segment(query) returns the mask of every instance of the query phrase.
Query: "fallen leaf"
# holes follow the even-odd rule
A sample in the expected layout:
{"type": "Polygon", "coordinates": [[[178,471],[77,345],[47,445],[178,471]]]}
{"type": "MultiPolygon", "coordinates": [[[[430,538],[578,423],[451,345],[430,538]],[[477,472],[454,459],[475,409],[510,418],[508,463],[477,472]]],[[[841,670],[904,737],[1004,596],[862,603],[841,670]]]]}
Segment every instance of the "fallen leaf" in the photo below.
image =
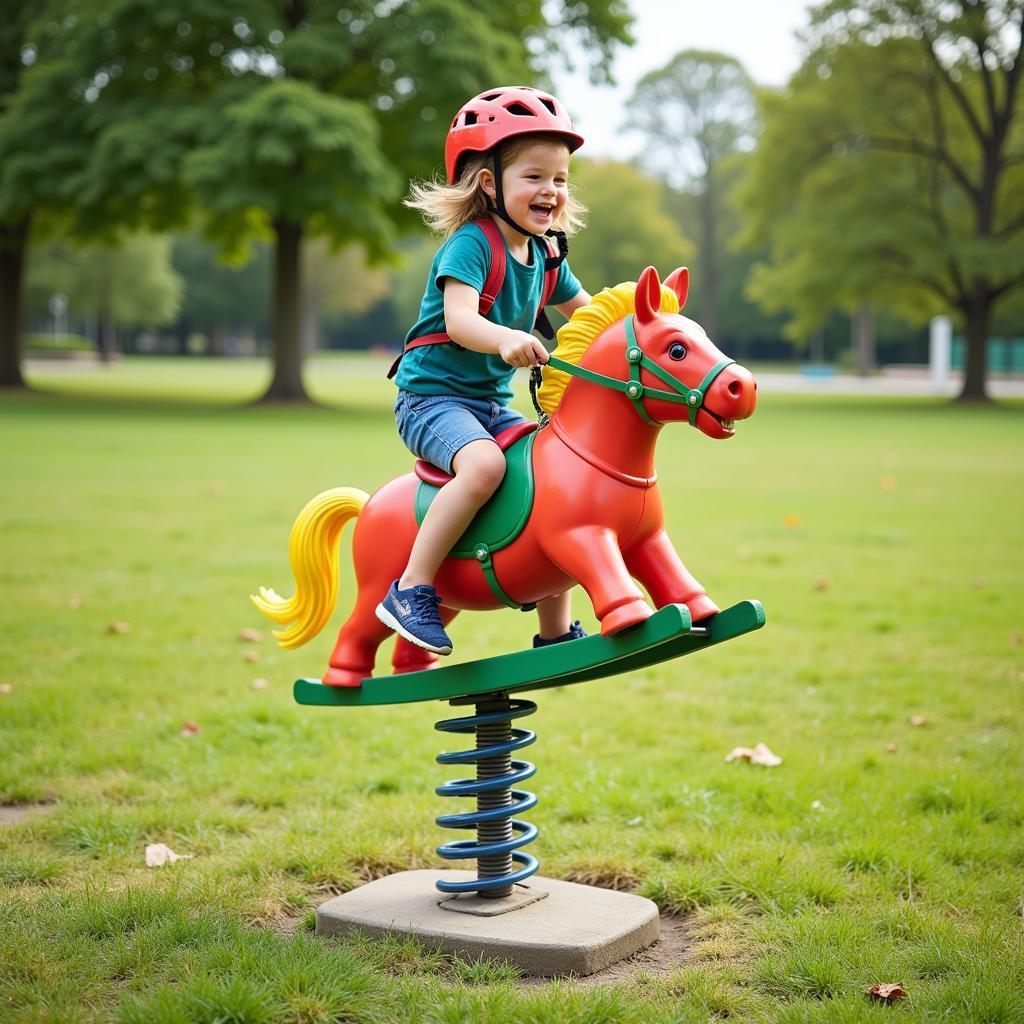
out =
{"type": "Polygon", "coordinates": [[[253,679],[251,684],[252,690],[262,690],[267,688],[269,684],[266,678],[259,677],[253,679]]]}
{"type": "Polygon", "coordinates": [[[185,859],[191,859],[192,855],[181,855],[177,854],[166,845],[162,843],[147,845],[145,851],[145,862],[147,867],[160,867],[168,863],[172,863],[178,860],[185,859]]]}
{"type": "Polygon", "coordinates": [[[753,764],[767,766],[777,766],[782,763],[782,759],[776,755],[763,743],[758,743],[754,748],[742,747],[735,748],[724,758],[728,762],[735,760],[742,760],[753,764]]]}
{"type": "Polygon", "coordinates": [[[908,994],[900,983],[875,984],[868,990],[868,994],[873,997],[885,1002],[890,1003],[907,997],[908,994]]]}
{"type": "Polygon", "coordinates": [[[251,628],[244,628],[239,632],[238,637],[240,640],[250,642],[262,642],[263,638],[263,633],[257,629],[251,628]]]}
{"type": "Polygon", "coordinates": [[[69,599],[68,604],[69,609],[76,610],[81,607],[82,601],[80,596],[74,595],[69,599]]]}
{"type": "Polygon", "coordinates": [[[799,514],[791,513],[784,516],[783,523],[786,528],[792,529],[799,528],[802,522],[801,516],[799,514]]]}
{"type": "Polygon", "coordinates": [[[815,580],[814,589],[818,591],[823,591],[828,589],[830,584],[827,578],[820,577],[815,580]]]}
{"type": "Polygon", "coordinates": [[[1011,645],[1020,646],[1024,640],[1024,636],[1019,632],[1015,632],[1017,633],[1012,634],[1010,639],[1011,645]]]}
{"type": "Polygon", "coordinates": [[[912,715],[909,719],[909,724],[914,727],[919,727],[924,725],[926,721],[924,716],[920,715],[912,715]]]}
{"type": "Polygon", "coordinates": [[[890,743],[886,745],[886,752],[893,753],[897,751],[897,745],[894,743],[890,743]]]}
{"type": "Polygon", "coordinates": [[[245,660],[249,662],[255,662],[259,660],[259,653],[254,650],[247,650],[244,656],[245,660]]]}
{"type": "Polygon", "coordinates": [[[896,479],[894,475],[890,474],[884,474],[880,477],[879,484],[881,489],[885,491],[892,491],[896,489],[896,479]]]}
{"type": "Polygon", "coordinates": [[[129,623],[113,620],[108,623],[107,630],[108,634],[125,634],[131,631],[131,626],[129,623]]]}
{"type": "Polygon", "coordinates": [[[5,695],[9,695],[13,690],[12,684],[8,683],[0,684],[0,694],[5,695]]]}
{"type": "Polygon", "coordinates": [[[195,735],[200,732],[200,726],[196,722],[189,720],[182,723],[180,735],[187,737],[195,735]]]}

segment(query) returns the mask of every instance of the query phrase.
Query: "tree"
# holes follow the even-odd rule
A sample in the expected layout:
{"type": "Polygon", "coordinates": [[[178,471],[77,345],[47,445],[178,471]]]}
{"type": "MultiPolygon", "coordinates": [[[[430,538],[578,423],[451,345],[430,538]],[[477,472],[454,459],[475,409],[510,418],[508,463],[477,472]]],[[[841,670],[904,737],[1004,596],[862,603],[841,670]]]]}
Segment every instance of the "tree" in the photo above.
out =
{"type": "Polygon", "coordinates": [[[171,265],[171,239],[165,236],[136,235],[125,238],[116,248],[96,243],[79,248],[56,243],[35,250],[28,261],[27,287],[51,295],[57,291],[66,295],[70,309],[77,315],[94,321],[98,324],[97,345],[103,361],[110,361],[116,349],[116,331],[118,327],[156,327],[174,323],[181,305],[184,281],[171,265]]]}
{"type": "Polygon", "coordinates": [[[663,275],[688,261],[693,254],[693,245],[683,235],[666,208],[667,197],[664,185],[632,165],[614,161],[576,159],[570,171],[574,189],[588,209],[586,229],[571,240],[570,261],[573,271],[587,290],[593,292],[625,280],[636,280],[647,265],[655,265],[663,275]]]}
{"type": "Polygon", "coordinates": [[[864,302],[916,319],[952,309],[967,331],[967,362],[961,400],[986,400],[986,344],[994,309],[1024,285],[1024,177],[1020,157],[1024,135],[1017,109],[1020,87],[1024,1],[834,0],[813,12],[811,53],[784,92],[764,96],[764,128],[745,195],[749,241],[771,244],[771,262],[758,270],[752,288],[771,308],[790,307],[804,330],[820,320],[831,305],[853,312],[864,302]]]}
{"type": "MultiPolygon", "coordinates": [[[[25,387],[21,371],[24,262],[33,211],[31,196],[20,196],[3,187],[3,176],[0,174],[0,387],[25,387]]],[[[34,60],[34,50],[30,42],[29,25],[34,15],[32,7],[21,0],[0,0],[0,152],[7,160],[10,152],[5,146],[5,129],[13,96],[17,92],[23,72],[34,60]]]]}
{"type": "Polygon", "coordinates": [[[676,55],[668,64],[643,76],[628,103],[630,127],[646,135],[644,165],[660,171],[673,186],[686,189],[696,196],[698,264],[694,282],[705,326],[711,336],[717,336],[719,325],[719,292],[721,287],[726,243],[723,227],[726,184],[723,180],[723,165],[731,155],[751,147],[755,127],[753,85],[737,59],[717,52],[686,50],[676,55]]]}
{"type": "Polygon", "coordinates": [[[360,241],[372,258],[387,256],[396,230],[413,223],[398,201],[410,175],[426,175],[439,161],[447,117],[468,97],[497,81],[532,79],[544,47],[557,31],[587,38],[597,49],[596,67],[606,67],[612,44],[628,40],[627,18],[618,0],[605,0],[555,11],[534,0],[479,10],[467,0],[412,0],[394,5],[362,0],[167,0],[157,6],[144,0],[63,0],[45,24],[46,55],[32,71],[32,89],[19,89],[17,151],[30,149],[31,106],[70,107],[69,140],[88,139],[88,157],[78,165],[63,152],[44,154],[53,187],[48,199],[73,207],[73,229],[87,234],[118,224],[147,224],[159,229],[186,224],[197,204],[206,212],[205,230],[229,255],[243,252],[255,242],[270,240],[274,246],[274,376],[266,398],[304,401],[300,336],[301,252],[304,238],[325,237],[334,246],[360,241]]]}

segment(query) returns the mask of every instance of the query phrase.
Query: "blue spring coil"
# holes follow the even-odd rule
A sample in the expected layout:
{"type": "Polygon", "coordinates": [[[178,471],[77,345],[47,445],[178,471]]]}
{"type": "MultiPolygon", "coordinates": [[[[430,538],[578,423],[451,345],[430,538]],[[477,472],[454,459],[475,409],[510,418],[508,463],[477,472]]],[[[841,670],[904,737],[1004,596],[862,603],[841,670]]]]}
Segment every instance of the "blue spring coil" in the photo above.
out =
{"type": "Polygon", "coordinates": [[[476,736],[478,746],[471,750],[439,754],[436,759],[441,764],[477,764],[477,778],[451,780],[435,789],[438,796],[477,797],[477,810],[446,815],[436,818],[437,825],[448,828],[477,830],[477,838],[453,841],[438,847],[437,853],[447,860],[477,858],[478,879],[461,882],[438,880],[435,886],[444,893],[478,892],[482,896],[499,898],[511,894],[513,885],[533,875],[539,868],[538,859],[518,849],[533,841],[540,832],[536,826],[512,817],[536,806],[537,795],[512,787],[536,774],[536,766],[530,762],[511,759],[510,754],[534,742],[537,734],[529,730],[511,727],[511,720],[529,716],[536,711],[536,704],[529,700],[513,699],[502,693],[482,697],[457,699],[453,704],[476,703],[476,715],[436,722],[435,730],[476,736]],[[513,871],[513,861],[521,866],[513,871]]]}

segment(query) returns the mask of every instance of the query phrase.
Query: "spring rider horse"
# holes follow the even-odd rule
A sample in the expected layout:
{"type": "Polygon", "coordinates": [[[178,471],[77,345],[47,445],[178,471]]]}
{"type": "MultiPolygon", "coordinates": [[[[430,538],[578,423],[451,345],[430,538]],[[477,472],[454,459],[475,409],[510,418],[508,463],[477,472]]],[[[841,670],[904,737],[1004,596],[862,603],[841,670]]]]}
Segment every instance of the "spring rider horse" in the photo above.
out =
{"type": "Polygon", "coordinates": [[[504,482],[446,558],[435,580],[446,625],[459,611],[530,606],[577,583],[585,589],[601,624],[600,635],[439,669],[437,656],[396,637],[390,676],[372,677],[377,648],[391,633],[373,611],[393,579],[400,577],[425,510],[448,477],[423,461],[370,496],[354,488],[334,488],[309,501],[290,533],[290,556],[297,592],[288,601],[265,587],[252,601],[284,629],[274,633],[283,647],[299,647],[328,621],[337,599],[339,534],[354,517],[353,553],[358,591],[321,681],[299,679],[294,692],[299,704],[348,707],[430,700],[476,705],[476,715],[437,722],[437,730],[476,736],[475,749],[438,755],[440,764],[476,764],[477,778],[452,780],[436,790],[442,796],[477,797],[477,810],[438,817],[440,827],[476,830],[476,838],[443,844],[437,851],[443,859],[477,859],[477,872],[447,871],[434,883],[446,898],[425,887],[429,871],[403,871],[337,897],[318,908],[318,932],[409,933],[463,955],[505,957],[530,974],[592,973],[652,943],[658,936],[658,909],[642,897],[535,876],[539,861],[520,849],[538,836],[536,827],[515,817],[537,804],[535,795],[515,787],[535,773],[535,765],[510,756],[535,740],[535,733],[511,725],[537,706],[509,694],[592,680],[673,659],[757,629],[766,621],[761,603],[747,600],[721,612],[684,565],[665,530],[653,454],[661,430],[668,422],[687,422],[709,438],[726,439],[756,409],[756,384],[750,372],[721,354],[698,324],[680,315],[689,285],[686,268],[675,270],[663,284],[650,266],[637,281],[605,289],[563,326],[534,401],[543,412],[541,429],[524,423],[497,437],[508,464],[504,482]],[[658,611],[653,611],[633,579],[642,583],[658,611]]]}

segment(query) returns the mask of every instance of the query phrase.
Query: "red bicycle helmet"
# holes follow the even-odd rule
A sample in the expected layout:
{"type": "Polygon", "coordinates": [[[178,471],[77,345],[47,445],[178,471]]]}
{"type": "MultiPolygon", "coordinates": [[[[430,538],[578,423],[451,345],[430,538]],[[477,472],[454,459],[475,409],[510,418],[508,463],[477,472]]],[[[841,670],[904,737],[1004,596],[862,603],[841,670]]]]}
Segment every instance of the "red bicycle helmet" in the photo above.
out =
{"type": "Polygon", "coordinates": [[[446,141],[445,158],[448,183],[453,185],[458,175],[461,158],[468,153],[485,152],[504,140],[525,134],[544,133],[556,134],[563,137],[572,153],[585,141],[574,129],[571,119],[557,99],[547,93],[526,86],[496,87],[484,92],[465,103],[453,119],[446,141]]]}

